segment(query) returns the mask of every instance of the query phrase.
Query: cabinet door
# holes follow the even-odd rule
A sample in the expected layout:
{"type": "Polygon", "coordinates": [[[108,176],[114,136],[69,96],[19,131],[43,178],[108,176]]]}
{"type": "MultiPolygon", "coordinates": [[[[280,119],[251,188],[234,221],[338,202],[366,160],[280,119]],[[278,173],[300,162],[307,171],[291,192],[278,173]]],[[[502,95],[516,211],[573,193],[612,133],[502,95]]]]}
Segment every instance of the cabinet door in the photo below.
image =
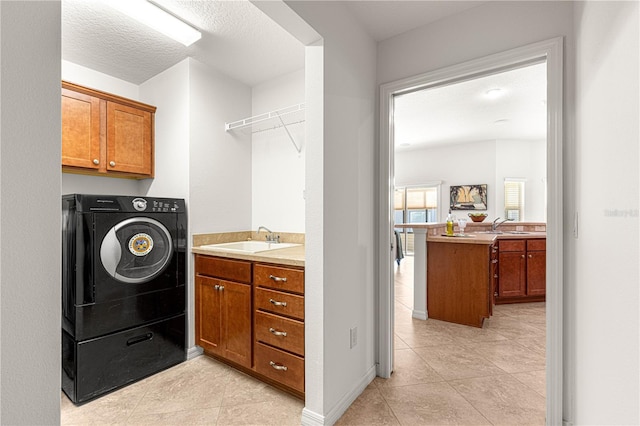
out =
{"type": "Polygon", "coordinates": [[[152,157],[152,122],[151,113],[113,102],[107,102],[107,170],[140,174],[145,175],[152,175],[153,170],[152,157]]]}
{"type": "Polygon", "coordinates": [[[252,333],[252,323],[251,286],[247,284],[243,284],[226,281],[219,281],[222,286],[221,293],[223,297],[222,310],[222,321],[223,339],[225,343],[225,358],[249,368],[251,367],[252,333]]]}
{"type": "Polygon", "coordinates": [[[90,169],[100,169],[100,163],[105,160],[100,158],[100,102],[98,98],[66,89],[62,89],[61,113],[62,117],[62,165],[90,169]]]}
{"type": "Polygon", "coordinates": [[[224,355],[224,348],[222,340],[221,307],[222,295],[219,289],[220,282],[216,279],[196,275],[195,288],[195,299],[196,303],[195,310],[195,332],[196,344],[206,350],[220,355],[224,355]]]}
{"type": "Polygon", "coordinates": [[[540,295],[545,295],[546,291],[546,251],[534,251],[527,253],[527,295],[531,296],[540,295]]]}
{"type": "Polygon", "coordinates": [[[525,283],[526,276],[525,275],[525,251],[519,252],[499,252],[498,269],[498,282],[499,288],[498,292],[500,297],[513,297],[524,296],[526,288],[525,283]]]}

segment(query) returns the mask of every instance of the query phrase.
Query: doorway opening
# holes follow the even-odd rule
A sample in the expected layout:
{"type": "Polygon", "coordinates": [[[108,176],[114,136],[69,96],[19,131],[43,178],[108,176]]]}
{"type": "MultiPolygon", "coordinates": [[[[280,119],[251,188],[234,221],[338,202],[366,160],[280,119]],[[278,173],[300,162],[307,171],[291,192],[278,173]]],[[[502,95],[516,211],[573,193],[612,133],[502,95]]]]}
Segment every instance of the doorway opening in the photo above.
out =
{"type": "MultiPolygon", "coordinates": [[[[394,166],[395,124],[394,119],[395,97],[427,88],[441,87],[537,63],[546,62],[546,158],[547,168],[545,177],[547,190],[546,223],[547,238],[546,283],[546,413],[547,423],[561,422],[562,416],[562,189],[562,38],[557,38],[494,55],[418,76],[386,84],[381,87],[380,201],[380,245],[378,347],[378,376],[389,377],[393,370],[394,350],[393,341],[395,296],[393,287],[394,267],[394,256],[389,254],[388,249],[395,240],[393,229],[394,206],[393,202],[395,173],[394,166]]],[[[414,300],[414,304],[425,301],[414,300]]],[[[465,182],[471,184],[481,182],[465,182]]]]}

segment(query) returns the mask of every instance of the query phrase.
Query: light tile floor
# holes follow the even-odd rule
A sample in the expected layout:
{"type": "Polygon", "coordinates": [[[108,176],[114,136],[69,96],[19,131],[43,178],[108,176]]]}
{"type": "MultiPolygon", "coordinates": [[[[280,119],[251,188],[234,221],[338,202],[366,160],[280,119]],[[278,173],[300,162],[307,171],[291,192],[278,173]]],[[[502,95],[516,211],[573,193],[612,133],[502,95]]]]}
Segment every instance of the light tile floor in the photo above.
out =
{"type": "MultiPolygon", "coordinates": [[[[495,306],[493,317],[481,329],[432,320],[423,321],[411,319],[413,257],[406,257],[396,269],[395,371],[390,379],[376,378],[340,419],[337,425],[513,425],[520,424],[543,425],[545,421],[545,303],[533,303],[495,306]]],[[[124,425],[300,425],[303,402],[203,355],[81,406],[76,407],[62,394],[61,425],[117,424],[124,425]]]]}

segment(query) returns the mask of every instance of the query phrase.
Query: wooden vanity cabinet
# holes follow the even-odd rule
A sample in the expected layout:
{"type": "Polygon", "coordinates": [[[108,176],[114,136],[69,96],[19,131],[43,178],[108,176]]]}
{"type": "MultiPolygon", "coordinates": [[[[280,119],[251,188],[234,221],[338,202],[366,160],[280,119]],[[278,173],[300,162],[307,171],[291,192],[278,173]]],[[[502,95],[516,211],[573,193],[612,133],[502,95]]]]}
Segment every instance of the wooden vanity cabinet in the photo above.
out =
{"type": "Polygon", "coordinates": [[[155,107],[107,93],[63,81],[61,106],[62,118],[62,166],[64,172],[131,178],[152,178],[154,171],[154,123],[155,107]]]}
{"type": "Polygon", "coordinates": [[[299,397],[304,397],[304,269],[300,268],[195,254],[195,266],[196,344],[202,347],[206,353],[225,361],[249,374],[282,388],[299,397]]]}
{"type": "Polygon", "coordinates": [[[195,311],[196,344],[200,346],[206,351],[248,368],[252,367],[252,313],[251,262],[232,260],[196,255],[195,299],[196,303],[195,311]]]}
{"type": "Polygon", "coordinates": [[[516,240],[506,239],[498,241],[498,254],[496,288],[494,295],[496,304],[504,303],[545,301],[546,285],[546,239],[520,239],[516,240]]]}
{"type": "Polygon", "coordinates": [[[292,388],[300,393],[304,393],[304,273],[302,269],[263,264],[254,264],[254,304],[255,308],[254,325],[255,343],[254,350],[256,371],[269,378],[292,388]]]}

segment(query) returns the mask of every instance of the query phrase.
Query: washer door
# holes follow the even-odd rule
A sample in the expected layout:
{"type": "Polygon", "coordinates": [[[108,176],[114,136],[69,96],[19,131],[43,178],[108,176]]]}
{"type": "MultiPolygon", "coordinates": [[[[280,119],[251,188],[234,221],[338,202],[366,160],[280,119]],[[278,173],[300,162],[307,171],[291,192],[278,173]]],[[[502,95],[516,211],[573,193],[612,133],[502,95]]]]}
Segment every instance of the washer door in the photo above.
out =
{"type": "Polygon", "coordinates": [[[153,219],[145,217],[136,217],[122,221],[109,230],[102,241],[100,249],[100,257],[102,265],[109,275],[119,281],[127,283],[143,283],[152,279],[163,271],[170,261],[173,250],[171,235],[163,224],[153,219]]]}

